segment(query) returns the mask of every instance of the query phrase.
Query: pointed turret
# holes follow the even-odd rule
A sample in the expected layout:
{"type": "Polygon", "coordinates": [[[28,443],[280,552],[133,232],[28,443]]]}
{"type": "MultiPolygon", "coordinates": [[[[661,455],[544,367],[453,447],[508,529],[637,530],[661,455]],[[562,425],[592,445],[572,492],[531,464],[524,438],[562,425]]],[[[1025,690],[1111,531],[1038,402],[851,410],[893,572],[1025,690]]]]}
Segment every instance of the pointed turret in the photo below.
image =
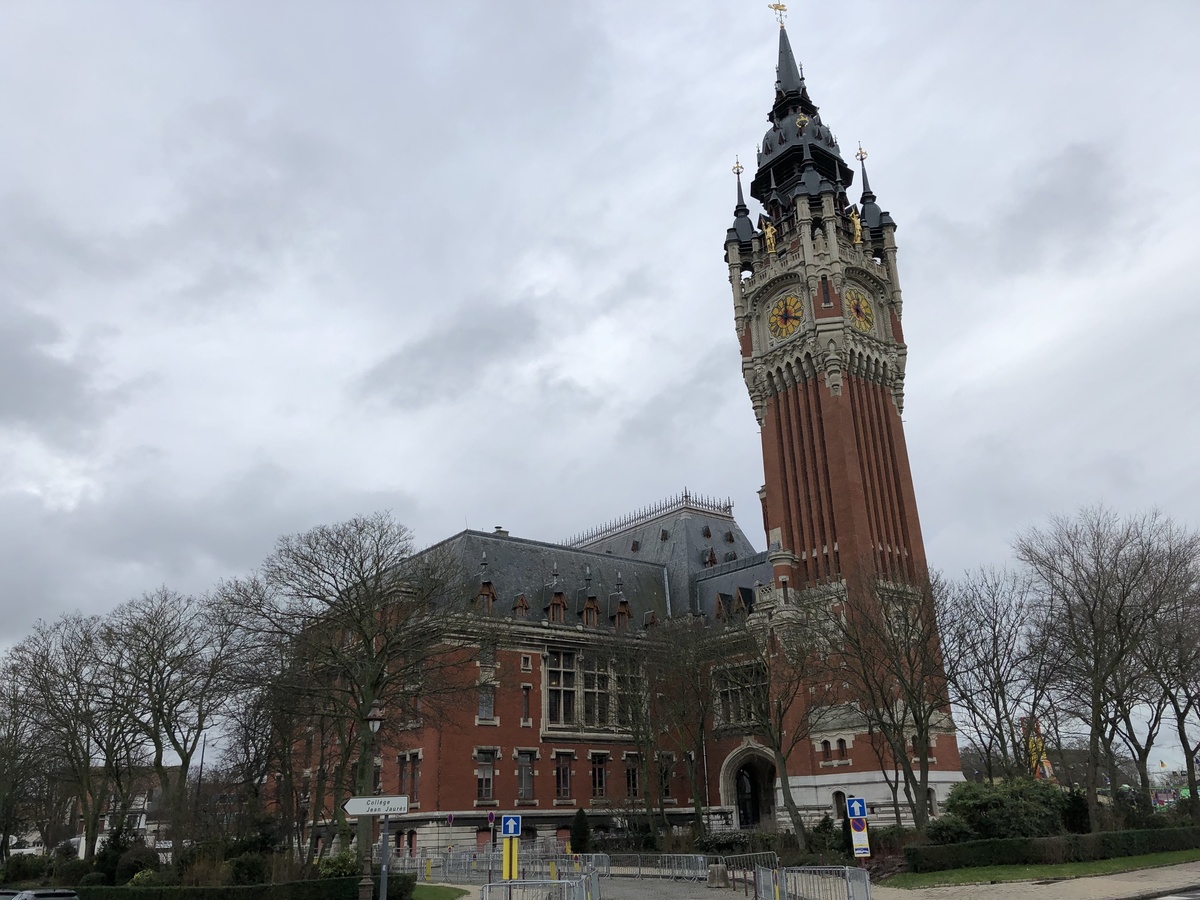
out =
{"type": "Polygon", "coordinates": [[[855,155],[859,162],[862,178],[862,191],[860,203],[861,211],[861,219],[864,229],[876,229],[886,225],[896,226],[891,216],[878,205],[876,196],[870,187],[865,166],[866,153],[860,143],[858,151],[855,155]]]}
{"type": "Polygon", "coordinates": [[[749,209],[744,198],[743,189],[740,177],[743,169],[740,162],[736,162],[733,168],[737,181],[737,197],[734,211],[735,217],[731,226],[727,231],[726,244],[737,242],[739,251],[743,252],[748,260],[755,230],[749,215],[749,209]]]}
{"type": "MultiPolygon", "coordinates": [[[[774,103],[768,117],[772,126],[764,137],[757,160],[758,169],[750,188],[751,195],[765,205],[772,191],[771,186],[773,176],[777,191],[785,196],[793,195],[802,176],[796,158],[803,154],[813,160],[825,192],[835,192],[838,179],[847,186],[853,178],[853,170],[842,160],[836,140],[828,127],[821,120],[819,109],[808,95],[802,68],[796,60],[786,30],[781,23],[774,103]]],[[[812,186],[806,183],[803,192],[813,194],[812,186]]]]}

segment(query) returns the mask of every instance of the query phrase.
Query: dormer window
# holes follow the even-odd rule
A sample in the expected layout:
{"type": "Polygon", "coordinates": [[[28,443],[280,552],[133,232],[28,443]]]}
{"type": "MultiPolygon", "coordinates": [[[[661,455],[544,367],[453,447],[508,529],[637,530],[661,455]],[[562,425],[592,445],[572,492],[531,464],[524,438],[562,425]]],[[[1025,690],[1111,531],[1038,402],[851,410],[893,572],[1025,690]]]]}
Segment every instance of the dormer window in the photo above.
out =
{"type": "Polygon", "coordinates": [[[476,606],[486,612],[491,612],[496,598],[495,589],[490,581],[483,581],[480,587],[476,602],[476,606]]]}
{"type": "Polygon", "coordinates": [[[618,631],[622,631],[628,628],[631,618],[631,612],[628,601],[623,599],[618,605],[614,618],[614,625],[618,631]]]}
{"type": "Polygon", "coordinates": [[[524,594],[519,594],[513,604],[513,612],[516,617],[521,618],[528,618],[529,604],[524,594]]]}
{"type": "Polygon", "coordinates": [[[553,597],[548,607],[548,618],[551,623],[560,624],[565,624],[567,603],[563,592],[556,592],[553,597]]]}
{"type": "Polygon", "coordinates": [[[595,627],[598,625],[599,611],[599,605],[596,597],[588,597],[582,612],[582,622],[585,627],[595,627]]]}

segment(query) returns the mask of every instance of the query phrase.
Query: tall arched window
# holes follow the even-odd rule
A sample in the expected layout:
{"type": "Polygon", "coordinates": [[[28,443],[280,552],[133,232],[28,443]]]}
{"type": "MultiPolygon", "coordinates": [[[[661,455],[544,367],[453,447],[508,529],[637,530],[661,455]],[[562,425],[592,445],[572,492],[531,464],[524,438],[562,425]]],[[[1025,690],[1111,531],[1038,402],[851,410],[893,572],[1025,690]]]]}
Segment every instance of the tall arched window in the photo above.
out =
{"type": "Polygon", "coordinates": [[[830,742],[827,740],[823,740],[821,746],[823,759],[828,760],[832,758],[832,750],[830,742]]]}
{"type": "Polygon", "coordinates": [[[839,759],[847,759],[847,745],[844,739],[839,738],[837,741],[837,750],[839,759]]]}
{"type": "Polygon", "coordinates": [[[834,806],[834,817],[839,820],[846,818],[846,796],[845,792],[839,790],[834,792],[833,796],[834,806]]]}

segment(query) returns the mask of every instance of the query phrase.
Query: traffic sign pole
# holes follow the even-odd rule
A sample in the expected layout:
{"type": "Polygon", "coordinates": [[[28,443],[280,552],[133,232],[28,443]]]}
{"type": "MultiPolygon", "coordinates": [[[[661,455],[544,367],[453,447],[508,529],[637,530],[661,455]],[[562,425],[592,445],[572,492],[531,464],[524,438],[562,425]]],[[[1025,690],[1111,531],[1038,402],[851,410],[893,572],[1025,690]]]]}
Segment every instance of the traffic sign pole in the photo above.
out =
{"type": "Polygon", "coordinates": [[[379,900],[388,900],[388,867],[390,847],[389,829],[390,815],[384,814],[381,832],[381,868],[379,900]]]}

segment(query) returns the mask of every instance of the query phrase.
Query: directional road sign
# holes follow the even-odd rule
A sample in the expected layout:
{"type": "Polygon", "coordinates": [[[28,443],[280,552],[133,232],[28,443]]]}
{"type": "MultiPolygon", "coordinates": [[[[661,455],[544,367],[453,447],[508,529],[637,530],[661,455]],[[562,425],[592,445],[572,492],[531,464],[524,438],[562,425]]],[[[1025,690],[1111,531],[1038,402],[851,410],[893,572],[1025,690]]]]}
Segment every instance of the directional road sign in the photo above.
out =
{"type": "Polygon", "coordinates": [[[407,814],[409,798],[405,796],[359,796],[348,798],[343,805],[344,812],[351,816],[379,816],[402,815],[407,814]]]}
{"type": "Polygon", "coordinates": [[[846,800],[847,817],[852,819],[859,818],[867,818],[867,805],[865,799],[854,797],[848,797],[846,800]]]}
{"type": "Polygon", "coordinates": [[[501,837],[519,837],[521,834],[521,825],[522,817],[519,815],[504,815],[501,819],[501,837]]]}

